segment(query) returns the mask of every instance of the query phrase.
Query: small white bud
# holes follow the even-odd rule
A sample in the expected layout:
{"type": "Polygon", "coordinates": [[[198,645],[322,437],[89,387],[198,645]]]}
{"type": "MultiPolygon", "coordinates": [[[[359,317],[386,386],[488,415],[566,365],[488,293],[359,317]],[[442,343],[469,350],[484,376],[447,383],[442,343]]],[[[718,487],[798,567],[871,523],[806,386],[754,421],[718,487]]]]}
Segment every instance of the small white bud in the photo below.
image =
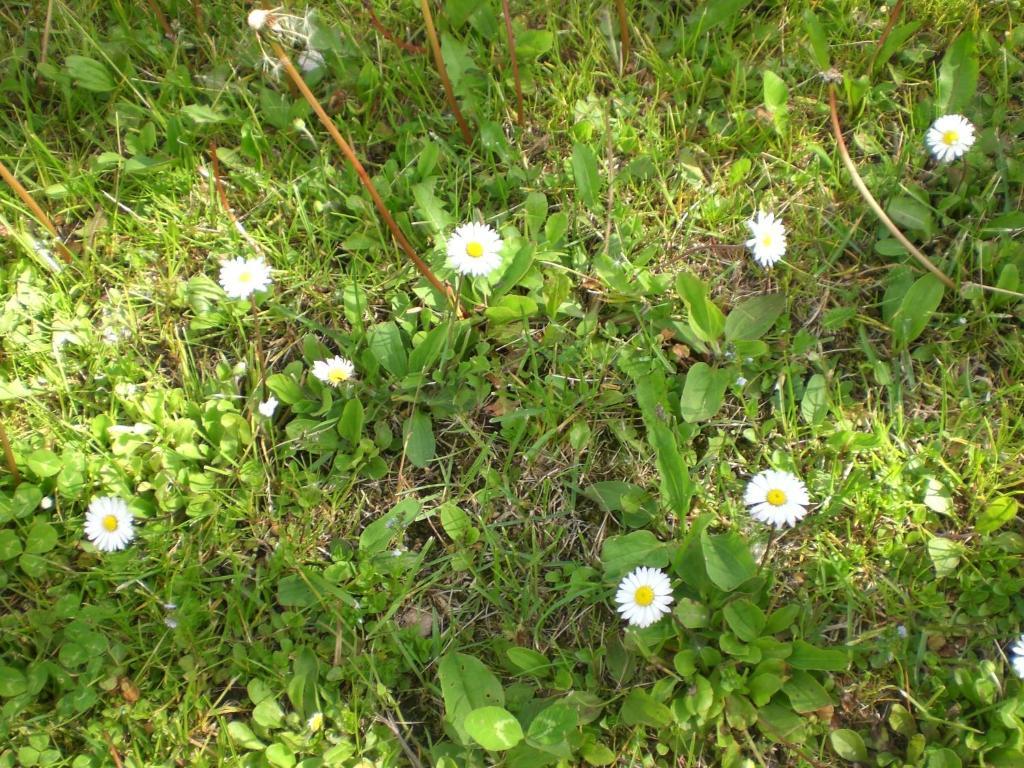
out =
{"type": "Polygon", "coordinates": [[[261,31],[266,24],[267,19],[270,14],[269,10],[259,9],[255,9],[249,13],[247,21],[249,26],[255,31],[261,31]]]}

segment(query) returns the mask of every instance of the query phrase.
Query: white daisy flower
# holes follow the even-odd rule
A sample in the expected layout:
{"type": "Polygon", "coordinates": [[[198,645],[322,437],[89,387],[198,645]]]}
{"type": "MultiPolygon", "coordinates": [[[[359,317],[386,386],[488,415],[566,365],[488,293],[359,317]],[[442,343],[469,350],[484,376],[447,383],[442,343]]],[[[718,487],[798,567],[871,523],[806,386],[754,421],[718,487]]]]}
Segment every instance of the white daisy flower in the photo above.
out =
{"type": "Polygon", "coordinates": [[[941,162],[950,162],[959,158],[966,153],[975,141],[975,129],[972,123],[962,116],[957,114],[950,114],[938,118],[929,129],[926,135],[926,143],[933,156],[941,162]]]}
{"type": "Polygon", "coordinates": [[[98,550],[105,551],[113,551],[123,549],[134,538],[133,517],[125,501],[117,497],[101,497],[91,500],[86,516],[85,534],[98,550]]]}
{"type": "Polygon", "coordinates": [[[299,54],[296,60],[301,72],[308,73],[324,65],[324,55],[319,51],[312,48],[307,48],[299,54]]]}
{"type": "Polygon", "coordinates": [[[475,223],[468,223],[457,227],[449,238],[447,244],[447,253],[450,265],[463,275],[486,276],[501,264],[502,239],[496,230],[488,225],[475,223]]]}
{"type": "Polygon", "coordinates": [[[323,727],[324,721],[324,715],[320,712],[315,712],[307,719],[307,726],[310,731],[314,733],[318,731],[323,727]]]}
{"type": "Polygon", "coordinates": [[[248,298],[253,292],[267,289],[272,282],[270,268],[261,257],[249,259],[237,258],[230,260],[222,260],[219,279],[222,288],[230,298],[243,299],[248,298]]]}
{"type": "Polygon", "coordinates": [[[623,578],[619,585],[615,600],[618,605],[617,610],[630,625],[641,628],[652,625],[668,612],[673,599],[671,582],[666,574],[658,568],[639,567],[623,578]]]}
{"type": "Polygon", "coordinates": [[[1011,659],[1011,663],[1015,672],[1019,677],[1024,678],[1024,635],[1022,635],[1010,649],[1012,655],[1011,659]]]}
{"type": "Polygon", "coordinates": [[[755,217],[748,221],[747,225],[751,232],[752,237],[746,241],[746,246],[751,250],[754,260],[763,267],[770,268],[782,258],[786,251],[786,230],[781,219],[777,218],[772,214],[759,210],[755,217]]]}
{"type": "Polygon", "coordinates": [[[355,371],[353,363],[345,358],[338,356],[330,359],[317,361],[313,365],[312,372],[315,377],[331,386],[336,387],[355,378],[355,371]]]}
{"type": "Polygon", "coordinates": [[[273,415],[279,403],[279,402],[274,396],[270,396],[266,401],[262,402],[258,405],[258,412],[263,416],[270,419],[273,415]]]}
{"type": "Polygon", "coordinates": [[[774,470],[766,470],[753,477],[746,488],[744,502],[749,508],[750,513],[756,520],[778,528],[795,525],[796,521],[802,519],[807,513],[806,507],[810,502],[806,487],[800,479],[790,473],[774,470]]]}

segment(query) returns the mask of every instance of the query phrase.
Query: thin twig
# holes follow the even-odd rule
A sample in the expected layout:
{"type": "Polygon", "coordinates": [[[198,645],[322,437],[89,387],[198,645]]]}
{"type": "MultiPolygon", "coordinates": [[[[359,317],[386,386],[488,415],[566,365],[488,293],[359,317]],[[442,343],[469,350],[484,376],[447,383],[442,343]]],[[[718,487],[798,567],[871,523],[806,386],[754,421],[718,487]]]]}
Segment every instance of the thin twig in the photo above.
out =
{"type": "Polygon", "coordinates": [[[427,280],[453,303],[461,318],[462,310],[457,298],[450,286],[440,281],[430,268],[416,253],[386,206],[365,169],[350,146],[307,85],[283,48],[276,40],[271,39],[270,44],[286,72],[312,108],[325,128],[357,174],[361,182],[371,197],[380,215],[405,254],[427,280]]]}
{"type": "Polygon", "coordinates": [[[398,38],[395,34],[389,31],[382,23],[376,14],[371,0],[363,0],[364,7],[370,16],[371,25],[386,39],[405,51],[412,54],[421,55],[425,52],[425,48],[398,38]]]}
{"type": "Polygon", "coordinates": [[[155,0],[146,0],[147,4],[157,18],[164,32],[165,37],[169,40],[175,40],[175,35],[165,15],[155,0]]]}
{"type": "Polygon", "coordinates": [[[423,768],[423,764],[408,742],[395,721],[388,715],[377,715],[377,719],[388,727],[398,741],[410,762],[410,765],[414,768],[423,768]]]}
{"type": "Polygon", "coordinates": [[[509,0],[502,0],[502,4],[510,56],[517,99],[517,121],[521,128],[524,124],[524,104],[515,45],[515,38],[512,24],[509,4],[509,0]]]}
{"type": "Polygon", "coordinates": [[[876,59],[895,25],[902,10],[904,4],[904,0],[898,0],[892,9],[886,26],[875,47],[868,65],[868,73],[873,71],[876,59]]]}
{"type": "Polygon", "coordinates": [[[897,241],[926,269],[934,275],[945,285],[951,289],[956,290],[956,284],[947,276],[925,255],[906,238],[885,212],[868,189],[851,159],[843,136],[839,118],[834,84],[829,84],[829,102],[833,132],[842,160],[850,175],[855,186],[865,201],[897,241]]]}
{"type": "Polygon", "coordinates": [[[43,210],[29,194],[25,188],[13,175],[0,160],[0,175],[3,179],[26,205],[35,217],[50,233],[54,239],[55,245],[65,263],[70,263],[72,259],[72,254],[59,235],[55,226],[43,210]]]}
{"type": "Polygon", "coordinates": [[[192,0],[192,6],[198,31],[203,32],[204,30],[204,21],[199,0],[192,0]]]}
{"type": "Polygon", "coordinates": [[[236,230],[256,253],[263,255],[263,249],[259,244],[248,232],[235,214],[230,204],[222,178],[217,153],[217,147],[215,142],[210,140],[211,170],[212,179],[221,204],[236,230]]]}
{"type": "MultiPolygon", "coordinates": [[[[40,54],[37,69],[46,63],[47,59],[50,34],[52,27],[52,20],[54,0],[48,0],[47,8],[40,45],[40,54]]],[[[36,77],[41,83],[42,77],[41,73],[36,77]]]]}
{"type": "Polygon", "coordinates": [[[625,5],[625,0],[616,0],[617,11],[620,29],[621,45],[620,56],[621,54],[621,71],[625,72],[628,68],[629,61],[631,53],[631,42],[627,11],[625,5]]]}
{"type": "Polygon", "coordinates": [[[102,735],[107,744],[112,759],[116,768],[123,768],[123,764],[120,756],[111,738],[107,732],[103,730],[102,735]]]}
{"type": "Polygon", "coordinates": [[[20,475],[5,427],[0,420],[0,439],[8,469],[12,477],[13,486],[17,487],[21,480],[20,475]]]}
{"type": "Polygon", "coordinates": [[[439,40],[433,22],[428,0],[421,0],[421,9],[428,37],[437,69],[442,82],[448,103],[452,110],[466,144],[472,144],[472,135],[468,125],[457,103],[442,55],[439,40]]]}

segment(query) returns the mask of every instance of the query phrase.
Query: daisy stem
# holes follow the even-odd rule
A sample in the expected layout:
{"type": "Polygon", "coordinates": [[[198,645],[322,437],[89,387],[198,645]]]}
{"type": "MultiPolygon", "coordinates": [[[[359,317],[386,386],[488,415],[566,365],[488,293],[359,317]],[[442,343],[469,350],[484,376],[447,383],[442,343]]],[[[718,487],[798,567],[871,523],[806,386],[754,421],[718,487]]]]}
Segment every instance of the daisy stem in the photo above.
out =
{"type": "Polygon", "coordinates": [[[165,37],[169,40],[175,40],[175,35],[165,15],[155,0],[146,0],[149,7],[156,17],[163,30],[165,37]]]}
{"type": "Polygon", "coordinates": [[[422,55],[426,50],[422,47],[400,39],[386,28],[379,19],[376,14],[371,0],[363,0],[364,7],[370,16],[371,25],[385,38],[403,50],[411,54],[422,55]]]}
{"type": "Polygon", "coordinates": [[[403,251],[425,278],[452,302],[459,317],[463,316],[462,309],[457,297],[449,285],[441,282],[429,267],[416,253],[381,198],[368,174],[351,147],[342,135],[319,101],[309,88],[283,48],[276,40],[270,39],[270,44],[288,75],[317,115],[320,121],[355,171],[364,187],[371,197],[380,215],[403,251]]]}
{"type": "Polygon", "coordinates": [[[763,568],[767,562],[772,545],[775,541],[776,537],[776,532],[775,528],[771,528],[769,534],[768,542],[767,543],[758,565],[759,569],[763,568]]]}
{"type": "Polygon", "coordinates": [[[20,482],[20,476],[6,430],[1,420],[0,422],[0,443],[2,446],[6,462],[8,469],[11,474],[14,488],[18,486],[20,482]]]}
{"type": "Polygon", "coordinates": [[[0,163],[0,176],[25,204],[36,218],[50,233],[54,239],[56,247],[65,263],[70,263],[73,255],[61,239],[53,223],[24,187],[13,175],[1,161],[0,163]]]}
{"type": "Polygon", "coordinates": [[[841,158],[861,196],[893,236],[925,269],[931,273],[950,289],[956,290],[956,284],[947,276],[925,255],[909,241],[887,215],[865,184],[850,157],[842,132],[839,117],[834,84],[829,84],[829,102],[832,127],[841,158]]]}
{"type": "Polygon", "coordinates": [[[255,295],[250,294],[251,309],[254,325],[254,332],[257,360],[259,371],[261,393],[260,396],[261,401],[266,400],[266,364],[262,338],[258,308],[256,302],[255,295]]]}
{"type": "Polygon", "coordinates": [[[472,143],[472,135],[468,125],[456,101],[453,89],[444,63],[438,38],[433,22],[428,0],[421,0],[420,4],[423,17],[434,60],[445,91],[446,98],[458,124],[466,145],[472,143]]]}
{"type": "Polygon", "coordinates": [[[509,51],[517,99],[517,122],[521,128],[524,124],[524,104],[515,45],[515,38],[511,20],[509,0],[502,0],[502,5],[509,51]]]}
{"type": "Polygon", "coordinates": [[[868,73],[872,72],[878,55],[889,36],[902,10],[904,4],[904,0],[897,0],[891,11],[887,24],[875,47],[868,65],[868,73]]]}
{"type": "Polygon", "coordinates": [[[631,53],[631,42],[627,11],[625,5],[625,0],[616,0],[617,11],[620,29],[621,45],[620,55],[621,59],[620,71],[625,72],[628,67],[629,60],[631,53]]]}
{"type": "MultiPolygon", "coordinates": [[[[49,41],[52,25],[53,10],[54,0],[48,0],[46,13],[40,45],[39,61],[37,67],[37,71],[47,60],[49,41]]],[[[41,86],[43,79],[40,73],[37,77],[37,83],[41,86]]]]}

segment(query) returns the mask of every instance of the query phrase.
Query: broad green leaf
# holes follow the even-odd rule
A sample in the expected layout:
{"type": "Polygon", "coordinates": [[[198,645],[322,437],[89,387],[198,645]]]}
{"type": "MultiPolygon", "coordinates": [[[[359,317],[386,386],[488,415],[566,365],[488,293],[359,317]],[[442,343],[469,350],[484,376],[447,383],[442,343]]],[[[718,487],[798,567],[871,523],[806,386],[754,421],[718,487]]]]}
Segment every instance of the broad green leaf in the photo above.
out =
{"type": "MultiPolygon", "coordinates": [[[[1018,505],[1017,500],[1009,496],[997,496],[988,503],[978,516],[975,527],[979,533],[991,533],[1017,517],[1018,505]]],[[[4,558],[0,554],[0,559],[4,558]]]]}
{"type": "Polygon", "coordinates": [[[511,647],[506,650],[506,655],[510,662],[519,670],[527,674],[536,675],[541,673],[546,670],[551,666],[551,662],[541,653],[533,649],[522,647],[511,647]]]}
{"type": "Polygon", "coordinates": [[[294,753],[286,746],[279,742],[269,745],[264,753],[268,763],[275,768],[293,768],[296,764],[296,758],[294,753]]]}
{"type": "Polygon", "coordinates": [[[467,513],[460,507],[452,502],[446,502],[438,508],[438,513],[442,526],[449,537],[456,543],[472,543],[469,539],[476,539],[473,535],[476,531],[467,513]]]}
{"type": "Polygon", "coordinates": [[[968,28],[963,31],[946,52],[941,64],[936,89],[937,114],[961,113],[966,110],[974,96],[978,80],[979,70],[979,62],[973,32],[968,28]]]}
{"type": "Polygon", "coordinates": [[[41,520],[36,520],[30,528],[25,541],[25,552],[32,554],[43,554],[52,550],[56,545],[58,538],[57,530],[50,524],[41,520]]]}
{"type": "Polygon", "coordinates": [[[416,184],[412,187],[413,197],[417,208],[433,234],[445,232],[453,226],[454,220],[446,209],[443,201],[436,196],[433,190],[433,181],[416,184]]]}
{"type": "Polygon", "coordinates": [[[932,210],[926,205],[912,197],[905,195],[892,199],[888,204],[886,210],[891,219],[903,228],[921,233],[925,239],[931,239],[935,233],[935,225],[932,210]]]}
{"type": "Polygon", "coordinates": [[[960,561],[962,553],[962,547],[959,543],[943,537],[936,536],[929,540],[927,546],[928,553],[938,578],[949,576],[955,572],[960,561]]]}
{"type": "Polygon", "coordinates": [[[763,70],[763,96],[766,109],[773,114],[778,111],[785,111],[788,99],[788,89],[784,81],[780,77],[770,70],[763,70]]]}
{"type": "Polygon", "coordinates": [[[899,349],[903,349],[924,332],[928,322],[941,302],[944,292],[944,286],[938,278],[929,273],[922,276],[913,283],[901,301],[891,321],[895,346],[899,349]]]}
{"type": "Polygon", "coordinates": [[[22,554],[23,550],[23,546],[21,541],[15,531],[8,529],[0,529],[0,562],[11,560],[22,554]]]}
{"type": "Polygon", "coordinates": [[[665,705],[657,701],[648,693],[642,690],[634,688],[626,697],[619,712],[623,724],[630,726],[642,725],[657,728],[663,728],[673,721],[672,711],[665,705]]]}
{"type": "Polygon", "coordinates": [[[793,742],[798,743],[803,741],[806,737],[805,719],[796,714],[789,708],[773,703],[761,707],[758,711],[758,728],[767,736],[773,740],[786,743],[793,742]]]}
{"type": "Polygon", "coordinates": [[[8,698],[22,694],[28,689],[28,681],[23,671],[15,667],[4,665],[0,667],[0,697],[8,698]]]}
{"type": "Polygon", "coordinates": [[[241,748],[249,750],[263,750],[267,745],[258,738],[247,724],[241,721],[232,721],[228,723],[227,729],[228,735],[232,743],[241,748]]]}
{"type": "Polygon", "coordinates": [[[407,355],[398,326],[393,322],[389,321],[373,327],[368,332],[368,347],[371,353],[381,365],[385,369],[395,376],[401,378],[408,372],[408,360],[407,355]]]}
{"type": "Polygon", "coordinates": [[[475,709],[468,713],[464,721],[465,730],[473,740],[486,749],[494,751],[502,751],[510,749],[523,740],[524,736],[521,725],[515,717],[501,706],[486,706],[475,709]]]}
{"type": "Polygon", "coordinates": [[[700,541],[705,566],[708,576],[714,584],[724,591],[731,591],[756,575],[757,567],[746,542],[735,532],[713,535],[705,530],[701,532],[700,541]]]}
{"type": "Polygon", "coordinates": [[[656,462],[661,478],[661,491],[665,502],[671,510],[683,517],[688,513],[692,497],[695,489],[681,455],[674,435],[666,424],[654,422],[649,425],[648,438],[656,454],[656,462]]]}
{"type": "Polygon", "coordinates": [[[811,425],[818,425],[823,421],[829,410],[829,395],[827,382],[824,376],[820,374],[814,374],[807,382],[801,402],[801,414],[805,422],[811,425]]]}
{"type": "Polygon", "coordinates": [[[723,615],[732,632],[741,640],[750,643],[759,637],[766,624],[766,617],[762,610],[747,598],[741,598],[728,603],[723,610],[723,615]]]}
{"type": "Polygon", "coordinates": [[[60,472],[62,464],[59,457],[52,451],[45,449],[41,449],[32,452],[24,459],[29,468],[38,478],[44,478],[56,475],[60,472]]]}
{"type": "Polygon", "coordinates": [[[190,104],[181,108],[181,113],[192,121],[198,124],[209,124],[222,122],[228,119],[224,114],[206,105],[194,104],[190,104]]]}
{"type": "MultiPolygon", "coordinates": [[[[934,750],[929,753],[926,768],[962,768],[963,764],[961,759],[953,750],[943,747],[934,750]]],[[[990,754],[987,754],[988,764],[995,766],[999,764],[993,762],[990,754]]],[[[1024,765],[1019,759],[1009,764],[1016,766],[1024,765]]]]}
{"type": "Polygon", "coordinates": [[[728,22],[735,23],[741,11],[749,4],[751,0],[707,0],[690,15],[689,24],[695,30],[695,34],[702,34],[728,22]]]}
{"type": "Polygon", "coordinates": [[[484,314],[492,322],[496,324],[504,324],[519,321],[524,321],[538,313],[539,305],[531,297],[518,295],[505,295],[497,303],[487,308],[484,314]]]}
{"type": "Polygon", "coordinates": [[[612,581],[617,581],[635,567],[644,566],[661,568],[668,564],[669,556],[665,544],[659,541],[653,532],[646,530],[639,530],[627,534],[608,537],[602,545],[601,558],[606,578],[612,581]]]}
{"type": "Polygon", "coordinates": [[[105,64],[92,58],[79,55],[69,55],[65,61],[65,65],[69,73],[77,85],[86,90],[101,93],[109,92],[115,89],[117,84],[105,64]]]}
{"type": "Polygon", "coordinates": [[[412,465],[421,468],[426,467],[435,457],[436,445],[431,417],[427,412],[416,409],[403,425],[403,431],[406,455],[412,465]]]}
{"type": "Polygon", "coordinates": [[[875,59],[874,64],[875,68],[883,67],[888,60],[898,51],[903,49],[907,41],[915,34],[922,24],[918,19],[895,27],[879,51],[875,59]]]}
{"type": "Polygon", "coordinates": [[[529,744],[540,749],[545,749],[557,746],[565,742],[576,729],[578,721],[577,711],[568,704],[561,702],[555,702],[539,712],[531,722],[526,734],[526,739],[529,744]]]}
{"type": "Polygon", "coordinates": [[[414,348],[408,357],[408,369],[410,373],[426,372],[431,368],[439,357],[449,335],[454,333],[454,329],[447,324],[441,324],[430,330],[414,348]]]}
{"type": "Polygon", "coordinates": [[[447,721],[451,724],[464,744],[468,743],[469,736],[464,727],[464,721],[470,712],[479,708],[491,706],[502,707],[505,702],[504,692],[500,683],[491,671],[480,660],[466,654],[456,652],[445,655],[439,663],[438,672],[447,721]]]}
{"type": "Polygon", "coordinates": [[[527,196],[524,202],[526,232],[531,239],[538,239],[548,214],[548,203],[546,195],[542,192],[532,191],[527,196]]]}
{"type": "Polygon", "coordinates": [[[785,308],[785,297],[780,293],[755,296],[747,299],[735,306],[726,319],[724,325],[725,336],[728,341],[747,340],[757,340],[770,330],[785,308]]]}
{"type": "Polygon", "coordinates": [[[696,335],[702,340],[708,342],[716,342],[723,332],[725,324],[725,320],[721,311],[708,297],[707,288],[703,282],[688,272],[682,271],[677,276],[675,285],[677,292],[687,307],[689,315],[689,324],[696,335]]]}
{"type": "Polygon", "coordinates": [[[698,362],[689,369],[686,375],[680,405],[681,413],[685,421],[693,423],[711,419],[719,410],[724,400],[724,396],[731,377],[728,372],[712,368],[704,362],[698,362]]]}
{"type": "Polygon", "coordinates": [[[793,645],[793,651],[786,660],[789,665],[796,669],[812,671],[843,671],[848,668],[849,660],[845,651],[833,649],[823,649],[801,640],[794,640],[793,645]]]}
{"type": "MultiPolygon", "coordinates": [[[[535,246],[530,243],[525,243],[516,253],[511,262],[505,270],[497,284],[492,288],[492,298],[501,297],[517,285],[529,272],[534,262],[535,246]]],[[[517,311],[511,319],[517,320],[522,318],[522,313],[517,311]]],[[[536,313],[535,309],[526,313],[530,315],[536,313]]]]}
{"type": "Polygon", "coordinates": [[[364,410],[361,402],[357,397],[346,402],[338,423],[338,431],[340,435],[353,445],[357,445],[361,437],[364,423],[364,410]]]}
{"type": "Polygon", "coordinates": [[[253,720],[262,727],[269,729],[281,727],[284,721],[285,714],[283,710],[273,697],[268,697],[255,706],[252,713],[253,720]]]}
{"type": "Polygon", "coordinates": [[[807,671],[796,670],[783,686],[783,692],[787,695],[794,710],[799,713],[808,713],[816,711],[832,704],[831,697],[824,687],[807,671]]]}
{"type": "Polygon", "coordinates": [[[290,375],[282,373],[278,373],[270,375],[266,380],[267,386],[280,401],[287,405],[292,405],[307,398],[301,387],[290,375]]]}
{"type": "Polygon", "coordinates": [[[827,36],[824,28],[813,9],[808,8],[803,13],[804,26],[807,33],[816,66],[822,71],[827,71],[831,66],[827,36]]]}
{"type": "Polygon", "coordinates": [[[600,206],[598,197],[601,186],[601,179],[597,157],[592,149],[586,144],[575,144],[573,151],[571,163],[576,187],[581,199],[588,208],[596,209],[600,206]]]}
{"type": "Polygon", "coordinates": [[[833,731],[829,734],[832,747],[841,758],[851,762],[866,762],[869,758],[863,738],[855,731],[848,729],[839,729],[833,731]]]}
{"type": "Polygon", "coordinates": [[[417,499],[407,498],[397,504],[390,510],[366,526],[360,535],[359,544],[359,551],[368,555],[379,554],[387,549],[394,537],[404,535],[405,528],[412,523],[419,514],[421,509],[421,504],[417,499]]]}

